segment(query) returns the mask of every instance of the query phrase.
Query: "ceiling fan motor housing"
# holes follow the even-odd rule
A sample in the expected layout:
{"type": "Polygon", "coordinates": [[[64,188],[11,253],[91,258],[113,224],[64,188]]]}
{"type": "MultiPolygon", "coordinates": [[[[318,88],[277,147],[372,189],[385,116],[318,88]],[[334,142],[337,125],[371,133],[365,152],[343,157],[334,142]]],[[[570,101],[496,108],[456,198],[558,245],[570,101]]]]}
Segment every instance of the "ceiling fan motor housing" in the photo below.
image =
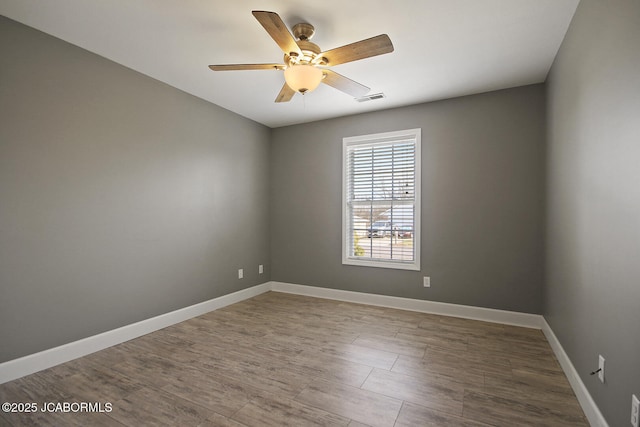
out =
{"type": "Polygon", "coordinates": [[[299,23],[294,25],[292,29],[295,38],[301,40],[310,40],[313,36],[315,34],[315,30],[314,26],[308,23],[299,23]]]}
{"type": "Polygon", "coordinates": [[[295,52],[291,52],[287,55],[284,56],[284,62],[290,66],[299,64],[320,65],[326,65],[327,63],[326,58],[318,58],[321,51],[319,46],[309,41],[315,33],[313,25],[306,23],[300,23],[293,26],[293,34],[296,39],[296,43],[300,49],[302,56],[295,52]]]}

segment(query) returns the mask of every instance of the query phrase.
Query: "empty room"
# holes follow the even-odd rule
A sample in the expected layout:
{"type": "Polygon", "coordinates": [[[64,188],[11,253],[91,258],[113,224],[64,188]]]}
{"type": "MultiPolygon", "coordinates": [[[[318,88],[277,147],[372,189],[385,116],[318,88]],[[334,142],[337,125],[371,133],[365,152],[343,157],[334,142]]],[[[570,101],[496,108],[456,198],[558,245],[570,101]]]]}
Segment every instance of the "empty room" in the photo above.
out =
{"type": "Polygon", "coordinates": [[[636,0],[471,0],[327,1],[0,0],[0,425],[13,426],[509,426],[640,426],[640,2],[636,0]]]}

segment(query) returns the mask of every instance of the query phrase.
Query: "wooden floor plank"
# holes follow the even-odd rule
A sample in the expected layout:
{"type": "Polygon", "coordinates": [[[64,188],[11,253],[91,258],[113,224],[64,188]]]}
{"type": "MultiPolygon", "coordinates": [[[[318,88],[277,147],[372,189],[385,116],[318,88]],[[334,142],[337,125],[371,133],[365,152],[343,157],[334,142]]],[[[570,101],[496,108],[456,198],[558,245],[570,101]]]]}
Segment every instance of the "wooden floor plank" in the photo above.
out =
{"type": "Polygon", "coordinates": [[[403,405],[394,427],[414,427],[418,426],[425,427],[490,427],[489,425],[431,409],[419,405],[406,402],[403,405]]]}
{"type": "Polygon", "coordinates": [[[466,363],[456,363],[455,358],[452,362],[442,361],[434,361],[400,355],[391,370],[392,372],[407,375],[428,383],[435,382],[456,383],[465,386],[476,386],[480,387],[484,386],[485,379],[484,372],[476,366],[471,366],[466,363]]]}
{"type": "Polygon", "coordinates": [[[290,399],[260,397],[254,399],[250,402],[242,407],[232,418],[249,427],[274,427],[289,426],[293,427],[304,426],[346,426],[351,422],[349,418],[337,415],[290,399]]]}
{"type": "Polygon", "coordinates": [[[513,425],[522,426],[544,426],[565,427],[584,426],[588,425],[583,414],[575,414],[570,411],[550,409],[531,404],[525,401],[501,397],[485,393],[480,393],[473,391],[465,391],[463,417],[493,425],[501,425],[508,419],[513,425]]]}
{"type": "Polygon", "coordinates": [[[384,427],[393,426],[402,404],[401,400],[392,398],[381,394],[345,385],[323,381],[318,381],[311,384],[296,397],[296,401],[312,406],[343,416],[374,427],[384,427]]]}
{"type": "Polygon", "coordinates": [[[428,382],[416,377],[378,369],[375,369],[363,384],[362,389],[371,391],[400,400],[413,403],[420,404],[427,407],[455,415],[462,415],[464,388],[462,385],[449,381],[442,380],[437,382],[428,382]]]}

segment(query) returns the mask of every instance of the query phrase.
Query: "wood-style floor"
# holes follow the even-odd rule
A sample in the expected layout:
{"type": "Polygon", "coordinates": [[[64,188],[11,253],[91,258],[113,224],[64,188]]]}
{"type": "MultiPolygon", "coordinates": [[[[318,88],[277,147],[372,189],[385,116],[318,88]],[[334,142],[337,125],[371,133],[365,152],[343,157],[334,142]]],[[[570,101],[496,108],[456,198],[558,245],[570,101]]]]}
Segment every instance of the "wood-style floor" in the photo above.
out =
{"type": "Polygon", "coordinates": [[[299,426],[313,425],[360,426],[588,426],[586,419],[543,334],[539,330],[270,292],[67,363],[0,386],[0,402],[66,402],[112,403],[111,412],[87,413],[38,412],[29,414],[0,413],[0,423],[14,426],[31,425],[132,426],[165,425],[188,426],[299,426]]]}

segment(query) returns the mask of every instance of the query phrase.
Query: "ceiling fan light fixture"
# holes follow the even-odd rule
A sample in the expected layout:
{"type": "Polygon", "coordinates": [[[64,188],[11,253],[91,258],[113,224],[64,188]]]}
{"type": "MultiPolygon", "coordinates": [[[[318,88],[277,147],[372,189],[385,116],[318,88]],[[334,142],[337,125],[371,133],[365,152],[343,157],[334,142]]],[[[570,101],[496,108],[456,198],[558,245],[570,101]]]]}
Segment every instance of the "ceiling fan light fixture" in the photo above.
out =
{"type": "Polygon", "coordinates": [[[321,82],[323,78],[322,70],[311,65],[303,64],[298,64],[296,65],[291,65],[284,70],[284,75],[287,85],[293,90],[302,94],[315,90],[321,82]]]}

